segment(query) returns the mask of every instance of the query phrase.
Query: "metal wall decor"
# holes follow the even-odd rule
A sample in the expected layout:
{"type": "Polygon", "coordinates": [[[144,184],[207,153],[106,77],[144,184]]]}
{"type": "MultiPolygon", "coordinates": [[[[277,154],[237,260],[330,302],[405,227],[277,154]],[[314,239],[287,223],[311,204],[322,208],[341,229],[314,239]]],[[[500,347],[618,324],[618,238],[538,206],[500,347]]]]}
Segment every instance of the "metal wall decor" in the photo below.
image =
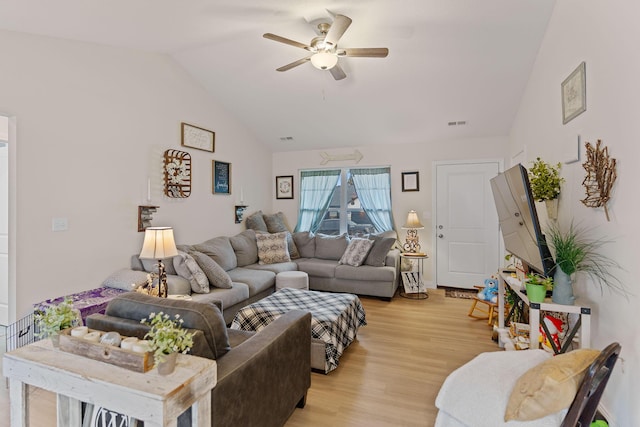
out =
{"type": "Polygon", "coordinates": [[[164,193],[167,197],[174,198],[188,198],[191,192],[191,157],[189,153],[182,151],[169,149],[164,152],[164,193]]]}
{"type": "Polygon", "coordinates": [[[601,147],[601,140],[597,140],[595,147],[588,142],[585,144],[586,150],[586,160],[583,164],[586,174],[582,184],[585,188],[586,198],[580,201],[586,206],[596,208],[603,206],[607,221],[610,221],[607,205],[611,195],[611,190],[617,178],[616,167],[616,159],[610,158],[608,151],[608,147],[601,147]]]}

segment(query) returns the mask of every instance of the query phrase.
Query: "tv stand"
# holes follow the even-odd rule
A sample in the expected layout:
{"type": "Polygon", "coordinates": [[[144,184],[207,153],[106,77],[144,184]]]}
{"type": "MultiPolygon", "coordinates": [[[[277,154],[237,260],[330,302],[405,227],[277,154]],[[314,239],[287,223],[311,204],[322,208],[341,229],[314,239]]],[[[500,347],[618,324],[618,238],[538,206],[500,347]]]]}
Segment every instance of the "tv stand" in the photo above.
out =
{"type": "Polygon", "coordinates": [[[564,341],[556,353],[561,353],[565,351],[575,335],[579,332],[579,342],[581,348],[590,348],[590,330],[591,308],[583,304],[577,299],[575,305],[565,305],[552,303],[548,300],[542,303],[538,303],[530,302],[522,288],[522,284],[519,280],[504,273],[499,273],[498,312],[498,329],[499,345],[507,350],[516,350],[509,336],[509,331],[505,324],[504,305],[505,307],[505,290],[508,286],[524,304],[529,307],[529,315],[530,337],[529,349],[539,349],[540,310],[547,311],[573,314],[577,314],[581,317],[570,330],[566,332],[564,341]]]}

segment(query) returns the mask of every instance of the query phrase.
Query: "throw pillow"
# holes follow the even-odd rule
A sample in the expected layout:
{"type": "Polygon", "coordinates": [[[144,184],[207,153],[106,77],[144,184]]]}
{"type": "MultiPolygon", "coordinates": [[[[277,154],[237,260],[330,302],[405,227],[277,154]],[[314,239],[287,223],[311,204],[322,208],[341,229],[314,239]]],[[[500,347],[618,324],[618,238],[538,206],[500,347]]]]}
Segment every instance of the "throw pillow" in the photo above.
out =
{"type": "Polygon", "coordinates": [[[178,251],[178,256],[174,257],[173,260],[174,267],[178,275],[188,280],[191,286],[191,290],[196,293],[209,293],[209,282],[203,270],[199,266],[192,256],[182,251],[178,251]]]}
{"type": "Polygon", "coordinates": [[[363,264],[377,267],[381,267],[385,265],[386,256],[396,241],[396,238],[387,237],[371,236],[372,241],[373,245],[364,263],[363,264]]]}
{"type": "Polygon", "coordinates": [[[339,264],[343,264],[350,265],[356,267],[360,266],[365,260],[374,242],[368,239],[360,238],[353,238],[349,243],[344,253],[339,261],[339,264]]]}
{"type": "Polygon", "coordinates": [[[330,260],[340,260],[346,249],[348,244],[348,241],[346,233],[338,236],[332,236],[319,233],[315,235],[315,258],[330,260]]]}
{"type": "MultiPolygon", "coordinates": [[[[269,233],[289,232],[289,229],[286,225],[286,221],[283,212],[279,212],[274,214],[268,215],[263,215],[263,218],[267,227],[269,233]]],[[[291,259],[295,259],[300,258],[300,254],[291,234],[287,238],[288,249],[291,259]]]]}
{"type": "Polygon", "coordinates": [[[258,259],[256,237],[256,232],[250,229],[231,237],[229,239],[236,255],[238,268],[256,263],[258,259]]]}
{"type": "Polygon", "coordinates": [[[567,353],[558,355],[531,368],[518,379],[511,393],[504,417],[505,421],[514,420],[526,421],[538,419],[566,408],[571,404],[587,369],[601,352],[591,349],[580,349],[567,353]]]}
{"type": "Polygon", "coordinates": [[[232,288],[232,281],[227,272],[212,259],[212,258],[205,254],[194,250],[190,255],[193,257],[208,279],[209,284],[213,285],[214,287],[226,289],[232,288]]]}
{"type": "Polygon", "coordinates": [[[300,256],[306,258],[311,258],[315,257],[315,238],[314,234],[308,231],[303,232],[297,232],[293,234],[293,238],[296,245],[298,249],[300,256]]]}
{"type": "Polygon", "coordinates": [[[263,218],[263,214],[261,210],[260,210],[247,217],[246,216],[245,224],[247,229],[252,229],[256,231],[268,232],[267,226],[263,218]]]}
{"type": "Polygon", "coordinates": [[[201,252],[209,256],[221,267],[226,271],[228,271],[237,267],[237,259],[235,253],[228,237],[224,236],[220,236],[206,241],[202,243],[193,246],[193,251],[201,252]]]}
{"type": "Polygon", "coordinates": [[[143,271],[138,271],[125,268],[120,270],[119,270],[109,276],[103,281],[102,286],[130,291],[135,289],[147,282],[147,272],[143,271]]]}
{"type": "Polygon", "coordinates": [[[265,233],[260,233],[256,234],[258,252],[259,264],[273,264],[277,263],[288,262],[291,260],[288,252],[286,236],[289,233],[285,232],[271,234],[265,233]]]}

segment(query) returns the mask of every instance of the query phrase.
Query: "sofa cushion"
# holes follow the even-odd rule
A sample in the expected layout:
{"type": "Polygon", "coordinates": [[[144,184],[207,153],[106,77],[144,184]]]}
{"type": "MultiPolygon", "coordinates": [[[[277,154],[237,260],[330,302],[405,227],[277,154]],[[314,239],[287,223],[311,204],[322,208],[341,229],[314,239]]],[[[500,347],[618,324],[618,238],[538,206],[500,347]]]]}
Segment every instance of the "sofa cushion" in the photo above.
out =
{"type": "Polygon", "coordinates": [[[297,232],[292,235],[294,241],[301,257],[306,258],[311,258],[315,257],[315,238],[314,234],[308,231],[303,232],[297,232]]]}
{"type": "Polygon", "coordinates": [[[240,282],[246,284],[249,288],[249,297],[253,296],[270,288],[275,286],[275,280],[276,274],[270,271],[258,270],[240,267],[228,272],[234,282],[240,282]]]}
{"type": "MultiPolygon", "coordinates": [[[[269,233],[290,232],[290,231],[286,224],[286,220],[284,215],[282,212],[278,212],[270,215],[263,215],[263,218],[266,224],[269,233]]],[[[287,237],[288,251],[291,259],[296,259],[300,257],[300,254],[293,238],[290,233],[287,237]]]]}
{"type": "Polygon", "coordinates": [[[175,270],[179,276],[184,278],[189,281],[191,290],[197,293],[205,293],[209,292],[209,282],[204,272],[193,257],[187,253],[178,250],[178,256],[174,257],[173,260],[175,270]]]}
{"type": "Polygon", "coordinates": [[[120,289],[130,291],[146,283],[148,273],[144,271],[138,271],[126,268],[124,268],[115,272],[109,276],[103,281],[102,286],[105,287],[120,289]]]}
{"type": "Polygon", "coordinates": [[[201,252],[209,256],[221,267],[226,271],[230,270],[237,267],[237,259],[235,253],[228,237],[224,236],[220,236],[206,241],[202,243],[193,246],[194,250],[201,252]]]}
{"type": "Polygon", "coordinates": [[[315,235],[315,258],[330,260],[340,260],[348,245],[348,239],[346,233],[338,236],[332,236],[319,233],[315,235]]]}
{"type": "Polygon", "coordinates": [[[212,258],[205,254],[197,251],[192,251],[190,255],[193,257],[206,276],[210,285],[219,288],[232,288],[232,281],[226,271],[215,262],[212,258]]]}
{"type": "Polygon", "coordinates": [[[210,293],[204,294],[191,294],[193,301],[208,303],[220,303],[224,310],[237,304],[246,301],[249,297],[249,288],[247,284],[243,283],[234,282],[231,289],[227,289],[211,287],[210,293]]]}
{"type": "Polygon", "coordinates": [[[344,264],[353,266],[357,267],[361,265],[365,260],[373,244],[372,240],[361,238],[353,238],[349,243],[344,253],[340,259],[338,264],[344,264]]]}
{"type": "Polygon", "coordinates": [[[347,265],[338,265],[335,270],[334,274],[337,279],[342,279],[373,282],[377,281],[388,282],[393,282],[396,276],[396,272],[395,267],[390,266],[380,267],[376,267],[363,265],[358,267],[347,265]]]}
{"type": "Polygon", "coordinates": [[[253,264],[258,262],[258,257],[256,237],[256,231],[250,229],[229,238],[237,259],[237,267],[243,267],[247,265],[253,264]]]}
{"type": "Polygon", "coordinates": [[[167,287],[168,295],[191,295],[192,291],[190,282],[186,279],[177,275],[167,275],[167,287]]]}
{"type": "Polygon", "coordinates": [[[245,218],[245,224],[247,229],[251,229],[257,231],[268,232],[268,229],[263,217],[263,212],[260,210],[245,218]]]}
{"type": "Polygon", "coordinates": [[[256,236],[257,243],[259,264],[271,264],[285,262],[289,262],[291,259],[287,247],[287,241],[286,239],[288,232],[283,232],[274,234],[266,233],[257,233],[256,236]]]}
{"type": "Polygon", "coordinates": [[[222,314],[218,308],[211,304],[203,304],[192,301],[158,298],[134,292],[129,292],[115,298],[107,304],[106,315],[140,321],[144,318],[148,318],[151,313],[163,312],[172,317],[178,314],[183,321],[182,326],[185,328],[201,330],[216,359],[227,353],[230,349],[226,326],[222,314]]]}
{"type": "Polygon", "coordinates": [[[373,245],[368,254],[364,262],[365,265],[380,267],[385,265],[385,260],[388,253],[396,241],[396,239],[391,237],[382,237],[373,235],[369,238],[373,241],[373,245]]]}
{"type": "Polygon", "coordinates": [[[292,261],[291,262],[287,262],[272,264],[266,264],[262,265],[257,263],[245,266],[244,268],[250,269],[270,271],[276,274],[281,272],[288,271],[297,271],[298,269],[296,262],[292,261]]]}
{"type": "Polygon", "coordinates": [[[297,261],[299,271],[303,271],[307,273],[310,277],[316,277],[331,278],[335,277],[335,271],[338,264],[337,260],[326,260],[315,258],[311,258],[309,259],[303,259],[297,261]]]}
{"type": "MultiPolygon", "coordinates": [[[[157,265],[159,260],[149,259],[145,259],[139,258],[142,264],[145,272],[157,272],[158,270],[157,265]]],[[[173,258],[166,258],[162,260],[165,267],[166,274],[174,275],[178,274],[177,273],[174,268],[173,263],[173,258]]]]}

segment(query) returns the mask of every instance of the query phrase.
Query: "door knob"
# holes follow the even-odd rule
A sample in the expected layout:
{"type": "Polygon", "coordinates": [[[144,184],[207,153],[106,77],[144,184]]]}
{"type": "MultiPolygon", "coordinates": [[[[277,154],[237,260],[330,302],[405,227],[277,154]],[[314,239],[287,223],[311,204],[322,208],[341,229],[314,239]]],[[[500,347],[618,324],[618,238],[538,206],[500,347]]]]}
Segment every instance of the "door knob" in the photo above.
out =
{"type": "Polygon", "coordinates": [[[438,236],[439,238],[443,238],[444,237],[443,234],[439,234],[438,236]]]}

